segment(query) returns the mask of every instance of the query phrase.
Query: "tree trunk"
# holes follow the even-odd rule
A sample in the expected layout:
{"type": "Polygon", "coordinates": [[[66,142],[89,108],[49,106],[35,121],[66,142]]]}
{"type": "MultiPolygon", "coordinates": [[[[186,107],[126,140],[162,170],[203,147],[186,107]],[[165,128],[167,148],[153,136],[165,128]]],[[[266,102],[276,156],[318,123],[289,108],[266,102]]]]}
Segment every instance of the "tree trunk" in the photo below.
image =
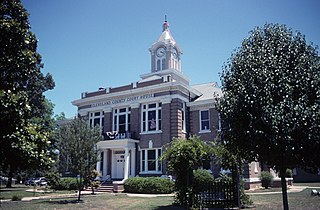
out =
{"type": "Polygon", "coordinates": [[[287,185],[285,177],[286,168],[282,168],[280,169],[281,183],[282,189],[283,205],[283,209],[285,210],[289,210],[288,200],[287,191],[287,185]]]}
{"type": "Polygon", "coordinates": [[[82,184],[82,177],[80,174],[80,179],[79,183],[78,187],[79,185],[78,192],[78,201],[80,201],[81,194],[82,184]]]}
{"type": "Polygon", "coordinates": [[[13,171],[11,165],[10,168],[8,176],[8,180],[6,184],[6,188],[12,188],[13,171]]]}

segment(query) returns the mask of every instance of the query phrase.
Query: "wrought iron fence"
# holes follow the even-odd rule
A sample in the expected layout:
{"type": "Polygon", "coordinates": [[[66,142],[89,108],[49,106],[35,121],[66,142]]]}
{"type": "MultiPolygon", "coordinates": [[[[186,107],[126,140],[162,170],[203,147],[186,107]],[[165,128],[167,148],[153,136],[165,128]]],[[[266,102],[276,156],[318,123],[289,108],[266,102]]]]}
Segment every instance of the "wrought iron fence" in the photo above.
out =
{"type": "Polygon", "coordinates": [[[196,197],[202,209],[203,208],[225,208],[237,206],[237,193],[236,188],[234,183],[230,182],[226,183],[222,182],[217,182],[212,185],[208,186],[208,189],[199,193],[200,194],[196,194],[196,197]]]}

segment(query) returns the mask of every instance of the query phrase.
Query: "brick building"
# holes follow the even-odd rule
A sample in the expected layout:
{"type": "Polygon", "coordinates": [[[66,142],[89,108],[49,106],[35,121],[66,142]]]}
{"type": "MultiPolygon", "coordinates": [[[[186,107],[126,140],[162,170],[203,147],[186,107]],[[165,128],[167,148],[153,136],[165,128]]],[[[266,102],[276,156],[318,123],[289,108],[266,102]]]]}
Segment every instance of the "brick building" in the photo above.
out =
{"type": "MultiPolygon", "coordinates": [[[[215,100],[222,95],[221,90],[215,82],[190,86],[190,80],[182,73],[181,62],[181,49],[173,37],[169,29],[169,24],[165,20],[162,32],[158,40],[149,48],[151,59],[151,71],[140,76],[141,80],[124,86],[112,88],[101,88],[97,91],[82,93],[81,98],[72,102],[78,109],[78,114],[82,117],[86,117],[91,125],[100,125],[103,129],[105,141],[99,141],[97,145],[101,152],[101,158],[97,165],[97,170],[102,172],[103,177],[109,176],[113,179],[125,179],[136,175],[143,176],[166,174],[166,166],[158,160],[162,153],[164,146],[170,142],[174,137],[186,138],[191,135],[198,135],[204,140],[214,140],[220,128],[219,115],[215,108],[215,100]]],[[[215,171],[214,165],[210,164],[209,169],[215,171]]]]}

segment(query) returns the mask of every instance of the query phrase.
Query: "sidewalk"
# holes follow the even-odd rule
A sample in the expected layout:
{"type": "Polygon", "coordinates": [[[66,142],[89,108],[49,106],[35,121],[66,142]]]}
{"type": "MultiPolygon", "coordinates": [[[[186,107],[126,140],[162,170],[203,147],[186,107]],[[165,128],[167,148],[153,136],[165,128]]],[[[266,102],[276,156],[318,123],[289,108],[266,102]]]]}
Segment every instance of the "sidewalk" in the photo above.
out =
{"type": "MultiPolygon", "coordinates": [[[[291,186],[287,189],[288,194],[289,193],[300,192],[307,188],[311,188],[313,187],[303,186],[293,186],[295,185],[291,186]]],[[[246,191],[246,194],[251,195],[256,195],[271,194],[280,194],[282,193],[281,189],[280,191],[272,192],[254,192],[254,190],[253,190],[250,192],[246,191]]]]}
{"type": "MultiPolygon", "coordinates": [[[[29,201],[43,199],[60,198],[76,198],[78,197],[78,193],[72,193],[70,194],[56,194],[46,195],[30,197],[24,197],[20,200],[23,201],[29,201]]],[[[81,191],[81,196],[86,195],[91,195],[91,191],[81,191]]],[[[1,202],[8,202],[13,201],[10,199],[4,199],[6,200],[1,200],[1,202]]],[[[95,194],[101,194],[101,192],[95,192],[95,194]]],[[[33,192],[33,190],[28,190],[29,192],[33,192]]]]}

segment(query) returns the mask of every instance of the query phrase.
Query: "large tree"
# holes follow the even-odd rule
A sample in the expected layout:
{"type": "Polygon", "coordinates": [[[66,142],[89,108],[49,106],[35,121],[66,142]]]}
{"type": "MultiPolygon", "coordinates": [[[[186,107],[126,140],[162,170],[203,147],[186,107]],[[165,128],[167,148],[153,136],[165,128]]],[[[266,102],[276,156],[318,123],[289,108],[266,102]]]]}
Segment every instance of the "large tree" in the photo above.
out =
{"type": "Polygon", "coordinates": [[[220,102],[219,109],[222,118],[226,126],[222,130],[222,138],[230,150],[249,160],[258,160],[269,165],[280,172],[284,205],[284,209],[288,209],[287,195],[285,177],[286,168],[301,167],[316,171],[320,166],[319,162],[320,140],[320,61],[317,47],[307,43],[305,37],[300,32],[294,33],[284,25],[272,24],[267,24],[263,27],[258,27],[251,31],[250,36],[243,41],[241,47],[236,50],[224,68],[221,77],[224,96],[220,102]]]}
{"type": "MultiPolygon", "coordinates": [[[[1,170],[8,171],[10,181],[14,172],[19,169],[28,169],[46,167],[51,163],[51,159],[50,148],[53,146],[49,139],[51,134],[52,117],[52,104],[44,97],[43,92],[54,88],[54,82],[50,73],[44,76],[40,69],[44,66],[41,62],[41,57],[37,52],[37,40],[35,36],[31,31],[28,19],[28,14],[19,0],[3,0],[0,4],[0,128],[0,150],[1,160],[0,164],[1,170]]],[[[11,182],[9,181],[7,186],[11,187],[11,182]]]]}
{"type": "Polygon", "coordinates": [[[75,175],[79,176],[79,188],[78,201],[80,201],[81,191],[83,187],[83,179],[90,176],[98,160],[98,152],[96,148],[96,143],[103,140],[101,132],[101,128],[97,127],[91,128],[86,120],[78,118],[63,125],[59,128],[59,133],[58,138],[59,142],[58,145],[60,153],[60,157],[65,160],[68,160],[69,171],[75,175]]]}

